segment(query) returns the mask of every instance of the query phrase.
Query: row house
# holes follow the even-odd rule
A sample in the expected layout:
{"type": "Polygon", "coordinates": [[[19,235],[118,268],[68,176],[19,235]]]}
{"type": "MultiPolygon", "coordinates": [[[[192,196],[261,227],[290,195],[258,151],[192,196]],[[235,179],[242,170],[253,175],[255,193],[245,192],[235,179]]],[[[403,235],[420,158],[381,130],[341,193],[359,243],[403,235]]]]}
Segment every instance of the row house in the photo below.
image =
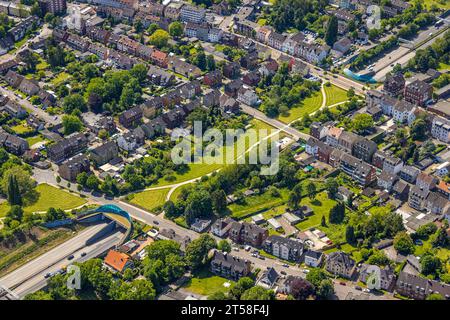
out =
{"type": "Polygon", "coordinates": [[[352,151],[357,141],[358,141],[362,138],[360,136],[351,132],[343,131],[342,131],[338,138],[338,148],[342,149],[343,150],[347,153],[352,154],[352,151]]]}
{"type": "Polygon", "coordinates": [[[250,245],[254,247],[260,247],[268,237],[268,230],[265,229],[253,224],[246,222],[233,222],[229,230],[228,235],[232,241],[238,244],[250,245]]]}
{"type": "Polygon", "coordinates": [[[310,126],[310,135],[317,139],[322,140],[323,140],[327,137],[329,129],[334,127],[333,124],[334,123],[327,123],[323,124],[320,122],[312,122],[310,126]]]}
{"type": "Polygon", "coordinates": [[[119,123],[125,127],[125,128],[129,128],[135,126],[140,122],[141,122],[143,116],[143,112],[139,105],[125,111],[119,115],[119,123]]]}
{"type": "Polygon", "coordinates": [[[433,89],[432,85],[420,80],[416,80],[411,83],[405,86],[404,95],[405,100],[416,105],[424,106],[426,102],[432,98],[433,89]]]}
{"type": "Polygon", "coordinates": [[[200,83],[198,80],[194,80],[185,84],[180,87],[179,88],[181,95],[182,98],[187,99],[191,99],[200,94],[202,91],[200,83]]]}
{"type": "Polygon", "coordinates": [[[305,37],[303,33],[299,32],[289,37],[284,41],[284,42],[282,46],[282,51],[291,55],[299,55],[299,47],[304,43],[305,37]]]}
{"type": "Polygon", "coordinates": [[[357,139],[353,146],[353,155],[358,158],[361,159],[366,162],[370,163],[372,162],[372,158],[374,154],[377,150],[377,144],[374,142],[365,138],[357,139]]]}
{"type": "Polygon", "coordinates": [[[277,71],[279,67],[279,65],[277,61],[272,59],[269,59],[269,60],[262,64],[262,65],[258,70],[259,74],[260,74],[263,76],[273,76],[277,71]]]}
{"type": "Polygon", "coordinates": [[[18,23],[8,31],[8,33],[12,38],[12,39],[16,42],[24,38],[27,32],[30,31],[38,25],[40,24],[40,19],[36,16],[33,15],[26,18],[18,23]]]}
{"type": "Polygon", "coordinates": [[[203,78],[203,84],[212,87],[221,86],[222,82],[222,74],[220,70],[216,69],[216,70],[210,72],[206,74],[203,78]]]}
{"type": "Polygon", "coordinates": [[[340,169],[347,174],[354,180],[358,183],[363,186],[368,186],[376,179],[375,170],[372,166],[365,162],[348,154],[344,153],[340,159],[340,169]]]}
{"type": "Polygon", "coordinates": [[[434,189],[437,183],[438,183],[438,179],[431,175],[427,174],[423,172],[420,172],[417,177],[416,180],[416,184],[419,188],[423,189],[430,190],[434,189]]]}
{"type": "Polygon", "coordinates": [[[87,147],[89,141],[85,135],[81,133],[73,133],[66,138],[48,147],[48,156],[54,163],[59,163],[79,153],[83,152],[87,147]]]}
{"type": "Polygon", "coordinates": [[[380,175],[377,176],[377,186],[384,190],[390,191],[393,187],[395,183],[398,179],[398,176],[394,174],[390,173],[386,171],[382,171],[380,175]]]}
{"type": "Polygon", "coordinates": [[[326,45],[312,44],[303,43],[302,45],[298,47],[298,56],[299,56],[307,60],[308,62],[313,63],[318,63],[325,59],[327,57],[329,50],[330,52],[330,47],[326,45]]]}
{"type": "Polygon", "coordinates": [[[167,127],[165,123],[162,118],[163,117],[158,117],[154,119],[153,119],[146,123],[142,125],[141,124],[141,129],[144,131],[145,135],[148,139],[150,139],[157,135],[160,135],[164,133],[167,127]]]}
{"type": "Polygon", "coordinates": [[[119,52],[115,50],[111,49],[110,48],[108,55],[108,60],[109,60],[113,63],[119,68],[127,70],[131,69],[136,63],[137,65],[137,60],[119,52]]]}
{"type": "Polygon", "coordinates": [[[262,26],[256,31],[256,35],[255,36],[256,40],[263,43],[267,43],[268,42],[268,38],[271,33],[275,31],[274,30],[272,27],[268,26],[262,26]]]}
{"type": "Polygon", "coordinates": [[[158,66],[163,68],[167,68],[168,66],[168,57],[167,53],[160,51],[155,49],[151,54],[151,61],[158,66]]]}
{"type": "Polygon", "coordinates": [[[200,69],[196,66],[187,62],[186,61],[175,56],[169,59],[167,68],[171,70],[176,73],[180,74],[186,77],[191,77],[198,78],[202,73],[200,69]]]}
{"type": "Polygon", "coordinates": [[[285,42],[286,38],[286,36],[278,33],[274,31],[270,33],[267,40],[267,44],[272,47],[278,50],[282,50],[283,44],[285,42]]]}
{"type": "Polygon", "coordinates": [[[255,69],[259,64],[259,60],[258,53],[259,52],[253,51],[241,57],[240,62],[241,67],[246,69],[251,70],[255,69]]]}
{"type": "Polygon", "coordinates": [[[90,151],[90,158],[94,163],[97,167],[99,167],[118,157],[119,151],[117,144],[115,141],[109,141],[91,150],[90,151]]]}
{"type": "Polygon", "coordinates": [[[325,139],[325,142],[329,145],[333,147],[337,147],[339,145],[339,141],[340,137],[343,132],[344,131],[340,128],[336,127],[331,127],[333,128],[329,128],[328,132],[325,139]]]}
{"type": "Polygon", "coordinates": [[[179,20],[181,8],[183,4],[182,3],[170,2],[164,9],[164,17],[165,17],[173,21],[175,21],[179,20]]]}
{"type": "Polygon", "coordinates": [[[170,20],[163,17],[150,14],[142,13],[138,13],[134,18],[134,20],[139,20],[141,21],[144,28],[148,28],[150,25],[155,24],[160,28],[167,31],[170,23],[170,20]]]}
{"type": "Polygon", "coordinates": [[[143,113],[146,118],[151,118],[155,116],[158,110],[162,109],[164,105],[162,97],[158,96],[156,96],[146,100],[141,104],[141,108],[143,111],[143,113]]]}
{"type": "Polygon", "coordinates": [[[145,137],[146,137],[145,133],[141,127],[138,127],[133,130],[121,135],[117,138],[117,144],[120,149],[128,152],[132,152],[143,145],[145,142],[145,137]]]}
{"type": "Polygon", "coordinates": [[[164,5],[160,3],[156,2],[149,2],[144,5],[145,6],[140,6],[139,9],[140,12],[142,12],[158,16],[163,16],[164,14],[164,5]]]}
{"type": "Polygon", "coordinates": [[[415,183],[418,176],[420,172],[420,170],[415,167],[407,165],[406,165],[402,167],[402,168],[399,172],[399,174],[400,178],[407,182],[411,183],[415,183]]]}
{"type": "Polygon", "coordinates": [[[178,105],[181,101],[182,99],[180,94],[180,90],[176,89],[171,91],[170,91],[165,94],[162,97],[161,96],[164,107],[168,107],[178,105]]]}
{"type": "Polygon", "coordinates": [[[251,265],[250,261],[239,258],[232,255],[226,252],[215,251],[211,261],[211,272],[217,275],[236,281],[243,277],[248,276],[251,270],[251,265]]]}
{"type": "Polygon", "coordinates": [[[99,44],[95,43],[91,43],[88,48],[88,52],[94,54],[99,57],[99,59],[103,60],[107,60],[108,56],[108,49],[106,46],[99,44]]]}
{"type": "Polygon", "coordinates": [[[381,91],[375,90],[369,90],[366,95],[366,100],[367,106],[368,108],[372,108],[378,106],[382,109],[383,114],[388,115],[386,116],[391,116],[393,112],[393,108],[395,104],[396,104],[398,100],[391,96],[383,93],[381,91]]]}
{"type": "Polygon", "coordinates": [[[84,154],[80,154],[63,162],[58,168],[58,173],[60,177],[68,181],[72,182],[76,181],[76,177],[81,173],[86,172],[86,173],[90,172],[90,163],[88,159],[84,154]]]}
{"type": "Polygon", "coordinates": [[[425,206],[427,210],[429,213],[437,215],[450,214],[450,203],[449,199],[438,192],[430,192],[426,200],[425,201],[425,206]]]}
{"type": "Polygon", "coordinates": [[[86,52],[89,46],[89,42],[85,39],[75,34],[72,34],[70,33],[67,38],[66,41],[67,44],[72,48],[77,50],[81,52],[86,52]]]}
{"type": "Polygon", "coordinates": [[[237,78],[240,74],[240,66],[238,62],[234,61],[226,64],[222,67],[222,72],[224,76],[230,79],[232,79],[237,78]]]}
{"type": "Polygon", "coordinates": [[[171,73],[168,72],[163,69],[156,66],[150,65],[147,74],[147,78],[154,84],[159,86],[168,87],[172,85],[176,82],[175,76],[171,73]]]}
{"type": "Polygon", "coordinates": [[[254,30],[258,30],[259,26],[257,23],[245,19],[243,20],[239,20],[235,21],[233,27],[236,33],[240,34],[247,37],[252,38],[256,36],[256,31],[254,30]]]}
{"type": "Polygon", "coordinates": [[[131,55],[136,56],[139,48],[140,47],[140,43],[126,36],[121,36],[121,37],[117,44],[117,50],[124,52],[131,55]]]}
{"type": "Polygon", "coordinates": [[[450,121],[442,117],[435,116],[432,121],[431,133],[432,137],[446,143],[450,142],[450,121]]]}
{"type": "Polygon", "coordinates": [[[437,293],[441,295],[444,299],[449,300],[450,298],[450,285],[442,283],[437,281],[424,278],[420,276],[401,271],[398,277],[395,288],[396,292],[402,295],[413,299],[420,300],[425,300],[428,295],[437,293]]]}
{"type": "Polygon", "coordinates": [[[242,79],[244,84],[248,86],[255,87],[257,86],[261,79],[261,78],[260,74],[256,71],[252,71],[244,75],[242,79]]]}
{"type": "Polygon", "coordinates": [[[398,72],[394,74],[390,74],[386,75],[386,78],[383,85],[383,90],[393,96],[397,96],[403,93],[405,86],[405,79],[402,73],[398,72]]]}
{"type": "Polygon", "coordinates": [[[7,151],[11,153],[19,156],[26,152],[25,151],[29,150],[29,146],[28,141],[24,139],[15,135],[10,134],[4,131],[0,131],[0,146],[4,147],[7,151]]]}
{"type": "Polygon", "coordinates": [[[213,90],[211,90],[211,91],[204,94],[202,101],[203,106],[207,108],[220,106],[220,102],[221,94],[219,90],[217,89],[213,90]]]}
{"type": "Polygon", "coordinates": [[[100,42],[106,45],[111,35],[111,31],[95,26],[87,26],[86,29],[86,36],[95,41],[100,42]]]}
{"type": "Polygon", "coordinates": [[[145,61],[151,61],[153,52],[154,50],[153,48],[143,44],[140,44],[137,54],[137,56],[145,61]]]}

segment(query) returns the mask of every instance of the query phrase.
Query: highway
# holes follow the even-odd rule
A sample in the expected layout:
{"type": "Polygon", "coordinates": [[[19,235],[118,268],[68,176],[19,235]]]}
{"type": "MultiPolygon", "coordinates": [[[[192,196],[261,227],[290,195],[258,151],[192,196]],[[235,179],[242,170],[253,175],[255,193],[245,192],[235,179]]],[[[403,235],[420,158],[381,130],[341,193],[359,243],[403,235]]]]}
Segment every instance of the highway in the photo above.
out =
{"type": "Polygon", "coordinates": [[[106,223],[100,223],[86,229],[79,234],[44,254],[31,261],[0,279],[0,285],[12,289],[15,294],[22,298],[27,294],[40,289],[46,285],[47,280],[44,276],[50,272],[54,272],[76,261],[83,261],[97,256],[111,248],[120,241],[122,233],[117,231],[91,245],[87,246],[85,244],[86,241],[106,226],[106,223]],[[70,261],[66,258],[71,255],[75,255],[74,259],[70,261]],[[81,257],[82,252],[86,253],[85,257],[81,257]]]}

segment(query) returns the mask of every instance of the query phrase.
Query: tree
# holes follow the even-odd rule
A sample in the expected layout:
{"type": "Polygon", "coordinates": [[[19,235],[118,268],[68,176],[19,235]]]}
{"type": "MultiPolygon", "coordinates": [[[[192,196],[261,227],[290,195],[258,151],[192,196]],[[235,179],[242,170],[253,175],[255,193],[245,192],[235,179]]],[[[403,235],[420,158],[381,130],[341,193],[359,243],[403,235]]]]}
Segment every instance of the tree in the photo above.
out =
{"type": "Polygon", "coordinates": [[[306,279],[314,286],[316,297],[320,299],[326,299],[334,293],[334,288],[332,283],[330,279],[328,279],[326,274],[324,270],[318,268],[310,269],[310,272],[306,275],[306,279]]]}
{"type": "Polygon", "coordinates": [[[330,19],[329,19],[325,35],[325,41],[329,46],[333,46],[337,38],[338,30],[338,20],[336,16],[332,15],[331,15],[330,19]]]}
{"type": "Polygon", "coordinates": [[[27,294],[24,299],[25,300],[53,300],[53,298],[51,294],[47,292],[41,290],[33,293],[27,294]]]}
{"type": "Polygon", "coordinates": [[[23,205],[25,199],[30,201],[35,200],[37,195],[35,190],[36,182],[31,179],[29,172],[25,170],[20,166],[13,166],[13,167],[4,171],[2,180],[1,181],[1,187],[3,194],[7,196],[9,203],[14,204],[12,203],[23,205]],[[14,177],[11,185],[11,176],[15,176],[14,177]],[[9,202],[12,201],[13,203],[9,202]]]}
{"type": "Polygon", "coordinates": [[[298,209],[302,196],[302,189],[301,185],[296,185],[290,193],[289,195],[288,202],[288,206],[293,209],[295,210],[298,209]]]}
{"type": "Polygon", "coordinates": [[[353,129],[358,132],[362,132],[373,127],[374,123],[373,119],[370,115],[365,113],[360,113],[362,114],[357,114],[354,118],[352,124],[353,129]]]}
{"type": "Polygon", "coordinates": [[[182,23],[178,21],[173,21],[169,26],[169,33],[173,38],[177,38],[183,35],[184,29],[184,27],[182,23]]]}
{"type": "Polygon", "coordinates": [[[67,217],[66,213],[62,210],[60,209],[56,209],[52,207],[48,209],[44,217],[44,221],[47,222],[49,222],[66,218],[67,217]]]}
{"type": "Polygon", "coordinates": [[[191,224],[196,218],[201,217],[209,216],[213,210],[212,206],[212,202],[211,195],[205,190],[192,191],[186,200],[185,206],[186,204],[185,213],[187,224],[191,224]]]}
{"type": "Polygon", "coordinates": [[[445,300],[443,296],[441,294],[435,293],[433,293],[429,295],[426,298],[426,300],[445,300]]]}
{"type": "Polygon", "coordinates": [[[8,179],[7,197],[8,201],[9,204],[15,206],[13,205],[21,206],[23,203],[21,193],[20,194],[18,183],[16,178],[15,175],[11,174],[8,179]]]}
{"type": "Polygon", "coordinates": [[[170,200],[166,202],[165,203],[163,206],[163,210],[165,214],[166,217],[169,218],[176,217],[178,214],[177,209],[174,203],[170,200]]]}
{"type": "Polygon", "coordinates": [[[335,199],[338,192],[338,188],[339,186],[337,182],[334,178],[328,178],[326,181],[325,185],[325,189],[327,190],[328,197],[331,199],[335,199]]]}
{"type": "MultiPolygon", "coordinates": [[[[432,236],[431,243],[433,247],[438,247],[445,248],[449,246],[450,244],[450,240],[446,232],[446,228],[444,227],[442,227],[432,236]]],[[[447,227],[448,229],[448,224],[447,227]]]]}
{"type": "Polygon", "coordinates": [[[321,225],[322,227],[326,227],[326,219],[324,215],[323,215],[321,219],[321,225]]]}
{"type": "Polygon", "coordinates": [[[423,275],[435,275],[440,273],[442,267],[442,263],[440,259],[437,257],[431,254],[425,254],[425,255],[421,257],[420,262],[422,270],[423,275]]]}
{"type": "Polygon", "coordinates": [[[22,207],[18,205],[13,205],[8,212],[7,211],[6,217],[9,221],[13,221],[14,220],[19,222],[19,224],[22,220],[24,213],[22,207]]]}
{"type": "Polygon", "coordinates": [[[232,285],[230,291],[229,290],[229,295],[232,300],[239,300],[241,299],[241,295],[247,290],[253,287],[255,283],[254,280],[248,277],[242,277],[236,283],[232,285]]]}
{"type": "Polygon", "coordinates": [[[135,64],[130,71],[130,74],[140,82],[138,83],[143,83],[145,80],[147,76],[147,67],[143,64],[135,64]]]}
{"type": "Polygon", "coordinates": [[[226,300],[228,299],[225,293],[221,291],[217,291],[212,294],[208,296],[208,300],[226,300]]]}
{"type": "Polygon", "coordinates": [[[293,297],[297,300],[305,300],[311,295],[314,293],[314,289],[312,284],[308,281],[304,279],[296,277],[292,280],[291,285],[291,293],[293,297]]]}
{"type": "Polygon", "coordinates": [[[225,192],[221,189],[220,190],[216,190],[211,193],[211,197],[212,205],[216,213],[221,213],[226,209],[227,205],[227,201],[225,192]]]}
{"type": "Polygon", "coordinates": [[[196,269],[205,264],[207,260],[208,254],[210,250],[217,247],[216,240],[208,234],[202,234],[199,238],[194,240],[190,243],[188,245],[186,249],[186,253],[185,257],[187,262],[191,268],[196,269]]]}
{"type": "Polygon", "coordinates": [[[260,286],[254,286],[254,287],[247,289],[241,296],[241,300],[274,300],[274,292],[271,290],[267,290],[260,286]]]}
{"type": "Polygon", "coordinates": [[[350,244],[351,244],[355,243],[356,239],[355,236],[354,227],[351,225],[347,225],[346,230],[346,241],[350,244]]]}
{"type": "Polygon", "coordinates": [[[417,118],[412,124],[410,134],[411,134],[411,138],[415,140],[424,140],[426,136],[427,126],[427,125],[424,119],[420,118],[417,118]]]}
{"type": "Polygon", "coordinates": [[[167,44],[169,39],[169,35],[166,31],[162,29],[157,29],[149,38],[149,42],[153,45],[159,48],[163,48],[163,47],[167,46],[167,44]]]}
{"type": "Polygon", "coordinates": [[[316,194],[317,191],[316,186],[314,182],[309,182],[306,187],[308,194],[309,197],[312,201],[315,198],[316,194]]]}
{"type": "Polygon", "coordinates": [[[199,67],[202,70],[206,70],[206,56],[204,52],[202,51],[198,53],[197,54],[194,61],[195,65],[199,67]]]}
{"type": "Polygon", "coordinates": [[[64,112],[68,114],[72,114],[74,110],[78,110],[82,112],[83,112],[87,111],[87,107],[86,103],[84,99],[80,94],[76,93],[68,96],[64,98],[63,102],[63,106],[64,112]]]}
{"type": "Polygon", "coordinates": [[[206,68],[208,71],[212,71],[216,69],[216,63],[213,55],[207,55],[206,60],[206,68]]]}
{"type": "Polygon", "coordinates": [[[410,254],[414,252],[414,245],[413,241],[409,235],[405,232],[399,232],[394,238],[394,248],[400,253],[404,255],[406,255],[410,254]]]}
{"type": "Polygon", "coordinates": [[[231,244],[225,239],[223,239],[219,241],[217,247],[220,251],[225,252],[230,252],[231,250],[231,244]]]}
{"type": "Polygon", "coordinates": [[[115,300],[155,300],[156,292],[151,282],[145,279],[137,279],[130,282],[118,281],[114,283],[110,291],[109,295],[115,300]]]}
{"type": "Polygon", "coordinates": [[[341,202],[339,202],[335,205],[334,205],[330,211],[329,215],[329,219],[328,219],[330,223],[337,224],[342,222],[345,216],[345,205],[341,202]]]}
{"type": "Polygon", "coordinates": [[[152,25],[151,23],[147,29],[147,32],[150,36],[153,35],[154,32],[159,29],[159,27],[156,23],[152,23],[152,25]]]}
{"type": "Polygon", "coordinates": [[[64,133],[65,135],[69,135],[75,132],[78,132],[82,130],[83,126],[83,124],[79,117],[75,115],[64,115],[62,119],[62,123],[64,128],[64,133]]]}
{"type": "Polygon", "coordinates": [[[92,174],[91,176],[90,174],[86,181],[86,187],[92,190],[98,191],[100,183],[99,179],[94,175],[92,174]]]}

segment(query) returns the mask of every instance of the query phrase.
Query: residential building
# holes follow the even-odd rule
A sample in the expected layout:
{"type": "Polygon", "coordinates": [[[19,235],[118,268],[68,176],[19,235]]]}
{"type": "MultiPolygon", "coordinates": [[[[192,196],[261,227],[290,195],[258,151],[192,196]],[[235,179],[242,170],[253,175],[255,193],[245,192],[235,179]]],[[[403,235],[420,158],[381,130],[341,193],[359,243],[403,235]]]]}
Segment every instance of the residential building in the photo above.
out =
{"type": "Polygon", "coordinates": [[[432,121],[431,133],[432,137],[437,139],[443,142],[448,143],[450,142],[450,121],[442,117],[435,116],[432,121]]]}
{"type": "Polygon", "coordinates": [[[88,143],[88,139],[84,134],[80,133],[74,133],[66,138],[48,147],[48,151],[47,153],[49,158],[54,162],[59,163],[75,155],[84,151],[87,147],[88,143]]]}
{"type": "Polygon", "coordinates": [[[90,151],[90,159],[94,162],[97,167],[99,167],[118,157],[119,152],[117,144],[115,141],[109,141],[95,148],[90,151]]]}
{"type": "Polygon", "coordinates": [[[128,128],[135,126],[139,123],[141,122],[143,116],[143,112],[141,108],[139,106],[135,106],[135,107],[125,111],[119,115],[119,123],[125,127],[128,128]]]}
{"type": "Polygon", "coordinates": [[[431,190],[435,188],[436,184],[438,183],[438,179],[431,175],[427,174],[423,172],[420,172],[417,177],[416,181],[416,185],[421,189],[431,190]]]}
{"type": "Polygon", "coordinates": [[[404,96],[405,100],[412,103],[420,106],[424,106],[426,102],[432,98],[433,87],[429,84],[420,80],[416,80],[406,86],[404,92],[404,96]]]}
{"type": "Polygon", "coordinates": [[[440,215],[445,214],[443,213],[449,212],[450,206],[449,196],[445,197],[441,193],[437,192],[430,192],[426,200],[425,205],[427,211],[433,214],[440,215]]]}
{"type": "Polygon", "coordinates": [[[403,166],[399,173],[400,178],[407,182],[411,183],[415,183],[418,175],[419,175],[420,171],[420,170],[412,166],[406,165],[407,166],[403,166]]]}
{"type": "Polygon", "coordinates": [[[415,275],[408,273],[404,271],[401,271],[398,277],[395,288],[398,293],[402,295],[413,299],[422,300],[426,299],[428,295],[436,293],[441,295],[444,299],[449,300],[450,298],[450,285],[431,280],[415,275]]]}
{"type": "Polygon", "coordinates": [[[213,257],[211,261],[211,270],[213,273],[223,277],[237,281],[242,277],[246,276],[250,273],[251,269],[251,263],[248,261],[234,256],[225,252],[214,251],[213,257]]]}
{"type": "Polygon", "coordinates": [[[238,92],[237,96],[237,100],[241,102],[250,106],[255,106],[258,104],[259,100],[258,96],[257,95],[253,90],[242,87],[238,92]]]}
{"type": "Polygon", "coordinates": [[[276,270],[272,267],[269,268],[263,271],[260,277],[256,283],[256,285],[260,286],[266,289],[267,290],[271,289],[279,278],[279,275],[276,270]]]}
{"type": "Polygon", "coordinates": [[[72,182],[76,181],[76,177],[83,172],[90,172],[90,163],[88,159],[84,154],[80,154],[63,162],[58,168],[58,173],[60,177],[68,181],[72,182]]]}
{"type": "Polygon", "coordinates": [[[311,250],[307,250],[304,256],[304,262],[306,266],[317,268],[318,266],[319,268],[322,263],[324,254],[322,252],[311,250]]]}
{"type": "Polygon", "coordinates": [[[2,146],[9,152],[19,156],[29,149],[29,145],[27,141],[27,140],[24,139],[15,135],[10,134],[2,130],[1,132],[0,130],[0,146],[2,146]]]}
{"type": "Polygon", "coordinates": [[[382,168],[383,170],[393,174],[397,174],[403,167],[403,161],[400,159],[396,157],[390,155],[386,155],[384,159],[383,165],[382,168]]]}
{"type": "Polygon", "coordinates": [[[403,93],[405,85],[405,79],[402,73],[398,72],[399,73],[385,75],[387,76],[384,82],[383,89],[386,92],[390,94],[395,97],[403,93]]]}
{"type": "Polygon", "coordinates": [[[377,151],[377,144],[371,140],[365,139],[367,138],[357,139],[353,146],[353,155],[358,158],[361,159],[366,162],[371,163],[372,161],[373,154],[377,151]]]}
{"type": "Polygon", "coordinates": [[[262,228],[250,223],[245,222],[241,223],[237,222],[233,222],[231,226],[229,231],[229,235],[230,239],[236,243],[250,245],[256,247],[260,247],[268,236],[268,230],[262,228]]]}
{"type": "Polygon", "coordinates": [[[367,186],[373,182],[376,178],[375,174],[375,170],[372,166],[365,162],[346,153],[341,156],[340,161],[340,169],[347,174],[354,180],[358,183],[363,186],[367,186]]]}
{"type": "Polygon", "coordinates": [[[386,171],[382,171],[380,175],[377,176],[377,186],[385,190],[390,191],[394,185],[397,180],[398,180],[398,176],[394,174],[390,173],[386,171]]]}
{"type": "Polygon", "coordinates": [[[180,14],[180,19],[184,22],[190,22],[199,23],[203,21],[205,17],[206,10],[202,8],[197,7],[190,5],[186,4],[181,7],[180,14]]]}
{"type": "Polygon", "coordinates": [[[380,271],[378,279],[379,281],[379,289],[384,290],[391,292],[395,286],[396,280],[395,275],[392,269],[387,266],[383,268],[367,264],[362,264],[360,271],[359,280],[364,283],[367,283],[370,276],[375,272],[374,269],[376,268],[380,271]]]}
{"type": "Polygon", "coordinates": [[[67,0],[38,0],[38,3],[44,15],[47,13],[50,13],[55,15],[58,14],[62,14],[66,13],[67,6],[66,1],[67,0]]]}
{"type": "Polygon", "coordinates": [[[211,226],[211,232],[215,235],[219,237],[226,237],[233,224],[234,220],[228,217],[227,218],[219,219],[211,226]]]}
{"type": "Polygon", "coordinates": [[[411,188],[411,189],[409,193],[409,197],[408,202],[411,207],[415,209],[420,211],[425,210],[426,206],[426,200],[430,192],[428,189],[422,189],[416,185],[411,188]]]}
{"type": "Polygon", "coordinates": [[[222,74],[220,70],[216,69],[216,70],[210,72],[205,75],[203,79],[203,84],[211,87],[220,86],[222,83],[222,74]]]}
{"type": "Polygon", "coordinates": [[[345,278],[350,278],[354,275],[356,268],[356,263],[349,255],[345,253],[340,251],[336,251],[329,254],[326,259],[326,270],[331,273],[345,278]]]}
{"type": "Polygon", "coordinates": [[[127,269],[129,268],[133,268],[134,264],[130,256],[125,253],[120,252],[115,250],[109,250],[104,260],[104,264],[109,268],[114,271],[122,273],[123,272],[127,269]]]}
{"type": "Polygon", "coordinates": [[[295,240],[275,235],[270,235],[264,242],[263,247],[265,251],[279,258],[290,261],[298,261],[302,255],[304,247],[303,243],[299,240],[295,240]]]}
{"type": "Polygon", "coordinates": [[[335,127],[331,127],[330,129],[329,127],[325,140],[326,144],[327,144],[333,147],[337,147],[339,144],[338,142],[341,135],[343,131],[341,128],[335,127]]]}

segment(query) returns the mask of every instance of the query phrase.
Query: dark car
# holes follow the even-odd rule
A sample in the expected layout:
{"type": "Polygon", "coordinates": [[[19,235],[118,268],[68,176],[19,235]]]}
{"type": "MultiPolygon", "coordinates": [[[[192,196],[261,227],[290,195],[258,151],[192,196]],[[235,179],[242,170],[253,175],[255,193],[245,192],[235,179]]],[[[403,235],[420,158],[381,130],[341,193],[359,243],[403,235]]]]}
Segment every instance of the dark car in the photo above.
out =
{"type": "Polygon", "coordinates": [[[284,271],[281,271],[279,272],[283,275],[284,275],[288,274],[284,271]]]}
{"type": "Polygon", "coordinates": [[[159,222],[155,220],[152,222],[157,225],[159,225],[159,222]]]}
{"type": "Polygon", "coordinates": [[[44,278],[48,278],[51,277],[52,274],[50,273],[46,273],[44,276],[44,278]]]}
{"type": "Polygon", "coordinates": [[[74,259],[74,255],[70,255],[70,257],[69,255],[67,259],[70,260],[74,259]]]}
{"type": "Polygon", "coordinates": [[[86,252],[82,252],[81,254],[81,258],[82,257],[86,256],[86,252]]]}

